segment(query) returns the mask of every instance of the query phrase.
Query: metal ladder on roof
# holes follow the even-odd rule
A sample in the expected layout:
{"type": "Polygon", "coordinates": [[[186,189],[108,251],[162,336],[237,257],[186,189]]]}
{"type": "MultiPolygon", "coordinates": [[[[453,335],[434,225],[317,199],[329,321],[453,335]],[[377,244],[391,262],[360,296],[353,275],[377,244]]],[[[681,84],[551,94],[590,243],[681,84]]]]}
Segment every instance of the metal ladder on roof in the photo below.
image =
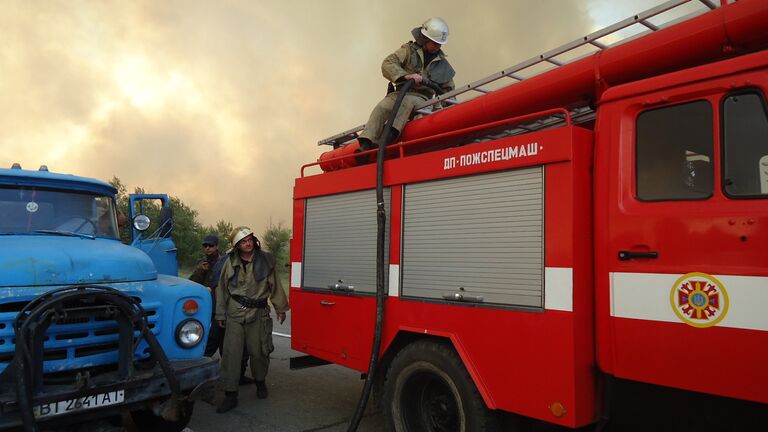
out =
{"type": "MultiPolygon", "coordinates": [[[[476,81],[439,96],[433,98],[417,106],[415,110],[420,116],[428,115],[441,110],[432,110],[433,106],[441,102],[448,105],[447,109],[478,96],[497,91],[483,87],[498,80],[506,78],[515,81],[498,88],[503,88],[546,72],[546,70],[526,76],[522,73],[529,71],[535,66],[545,64],[551,68],[556,68],[593,54],[598,51],[622,44],[628,41],[718,8],[719,4],[712,0],[671,0],[568,43],[476,81]],[[648,20],[673,10],[680,12],[683,5],[692,4],[698,9],[679,17],[657,25],[648,20]],[[641,26],[643,31],[608,44],[599,40],[634,26],[641,26]],[[591,50],[585,54],[566,60],[559,58],[584,46],[591,50]],[[458,95],[464,95],[468,98],[463,101],[456,100],[458,95]]],[[[503,136],[510,136],[556,126],[564,121],[563,116],[558,115],[540,119],[525,125],[518,125],[502,134],[497,134],[487,139],[497,139],[503,136]]],[[[358,133],[363,130],[364,124],[319,141],[317,145],[331,145],[335,148],[358,137],[358,133]]],[[[594,111],[586,107],[579,107],[570,112],[575,121],[587,121],[594,117],[594,111]]],[[[719,0],[731,2],[736,0],[719,0]]]]}

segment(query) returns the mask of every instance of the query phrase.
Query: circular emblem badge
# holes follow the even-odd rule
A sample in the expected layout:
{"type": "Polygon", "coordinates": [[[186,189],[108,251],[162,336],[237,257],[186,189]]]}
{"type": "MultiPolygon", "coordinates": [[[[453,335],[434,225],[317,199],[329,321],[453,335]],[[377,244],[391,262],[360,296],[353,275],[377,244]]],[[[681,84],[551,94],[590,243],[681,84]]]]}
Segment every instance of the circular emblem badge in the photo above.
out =
{"type": "Polygon", "coordinates": [[[677,316],[688,325],[701,328],[714,326],[724,318],[728,310],[729,302],[728,296],[724,286],[717,278],[705,273],[693,272],[684,275],[677,280],[671,290],[670,297],[672,308],[677,316]]]}
{"type": "Polygon", "coordinates": [[[26,204],[26,210],[31,213],[36,213],[39,207],[37,203],[33,201],[31,201],[26,204]]]}

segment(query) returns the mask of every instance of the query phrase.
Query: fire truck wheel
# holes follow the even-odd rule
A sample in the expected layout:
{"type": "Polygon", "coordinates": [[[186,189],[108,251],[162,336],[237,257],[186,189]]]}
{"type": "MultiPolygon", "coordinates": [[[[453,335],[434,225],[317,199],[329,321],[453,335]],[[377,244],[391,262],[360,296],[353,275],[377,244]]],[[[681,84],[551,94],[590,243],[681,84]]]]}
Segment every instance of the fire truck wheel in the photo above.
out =
{"type": "Polygon", "coordinates": [[[191,418],[194,406],[194,402],[186,401],[182,403],[179,418],[175,421],[166,420],[160,416],[156,415],[150,410],[139,410],[131,412],[131,416],[137,431],[181,432],[185,429],[191,418]]]}
{"type": "Polygon", "coordinates": [[[413,432],[418,431],[439,432],[492,431],[497,429],[497,417],[492,411],[488,410],[466,369],[454,349],[448,345],[425,340],[412,343],[401,350],[394,358],[389,369],[384,387],[383,408],[388,429],[398,432],[413,432]]]}

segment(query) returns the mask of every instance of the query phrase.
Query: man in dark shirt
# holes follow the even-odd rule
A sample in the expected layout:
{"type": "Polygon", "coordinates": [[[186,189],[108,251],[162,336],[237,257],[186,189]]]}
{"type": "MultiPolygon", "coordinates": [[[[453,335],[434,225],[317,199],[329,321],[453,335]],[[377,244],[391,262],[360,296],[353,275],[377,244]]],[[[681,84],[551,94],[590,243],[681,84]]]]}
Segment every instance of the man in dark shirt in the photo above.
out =
{"type": "MultiPolygon", "coordinates": [[[[198,263],[189,279],[209,288],[212,296],[212,311],[215,311],[215,289],[218,282],[218,274],[216,265],[221,258],[219,250],[219,240],[217,236],[213,234],[209,234],[204,239],[202,245],[205,256],[203,260],[198,263]]],[[[210,332],[205,351],[206,356],[213,356],[217,349],[221,352],[221,348],[223,341],[223,335],[220,328],[214,322],[212,312],[210,332]]]]}

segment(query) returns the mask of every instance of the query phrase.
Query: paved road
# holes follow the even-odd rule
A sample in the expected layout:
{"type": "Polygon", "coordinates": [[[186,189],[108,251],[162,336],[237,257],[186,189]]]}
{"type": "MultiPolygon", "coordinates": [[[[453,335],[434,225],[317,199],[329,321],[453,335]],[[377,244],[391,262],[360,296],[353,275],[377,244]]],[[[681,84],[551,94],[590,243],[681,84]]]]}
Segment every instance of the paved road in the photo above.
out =
{"type": "MultiPolygon", "coordinates": [[[[239,406],[226,414],[217,414],[214,407],[206,403],[198,402],[188,429],[193,432],[253,431],[266,432],[278,431],[325,432],[345,432],[354,412],[363,384],[359,372],[333,365],[329,365],[294,371],[289,371],[289,358],[301,354],[290,349],[290,338],[274,336],[275,350],[272,354],[269,374],[267,380],[270,393],[268,399],[260,400],[256,398],[254,385],[240,386],[239,406]]],[[[369,409],[358,430],[362,432],[384,432],[382,415],[369,409]]],[[[290,314],[284,325],[276,325],[274,331],[280,334],[290,334],[290,314]]]]}
{"type": "MultiPolygon", "coordinates": [[[[359,373],[336,365],[329,365],[294,371],[289,371],[289,358],[301,354],[290,349],[290,338],[274,336],[275,348],[267,381],[271,393],[267,400],[256,399],[254,385],[240,387],[239,406],[226,414],[216,414],[214,407],[203,402],[198,402],[187,432],[257,431],[262,432],[284,431],[311,432],[345,432],[354,412],[363,384],[359,373]]],[[[768,423],[768,414],[760,406],[752,412],[737,404],[732,408],[721,401],[714,405],[703,405],[699,408],[682,412],[697,412],[697,416],[680,416],[679,400],[657,388],[637,383],[626,383],[614,388],[623,404],[616,403],[610,431],[630,432],[656,430],[757,430],[753,427],[733,425],[752,425],[768,423]],[[725,423],[723,427],[711,425],[707,411],[717,410],[725,423]],[[648,415],[649,397],[658,400],[650,412],[657,415],[648,415]],[[671,419],[676,419],[675,428],[671,419]]],[[[369,408],[358,430],[362,432],[384,432],[382,415],[369,408]]],[[[275,333],[287,335],[291,334],[290,313],[284,325],[276,325],[275,333]]],[[[531,425],[531,430],[551,432],[563,429],[548,425],[531,425]]]]}

